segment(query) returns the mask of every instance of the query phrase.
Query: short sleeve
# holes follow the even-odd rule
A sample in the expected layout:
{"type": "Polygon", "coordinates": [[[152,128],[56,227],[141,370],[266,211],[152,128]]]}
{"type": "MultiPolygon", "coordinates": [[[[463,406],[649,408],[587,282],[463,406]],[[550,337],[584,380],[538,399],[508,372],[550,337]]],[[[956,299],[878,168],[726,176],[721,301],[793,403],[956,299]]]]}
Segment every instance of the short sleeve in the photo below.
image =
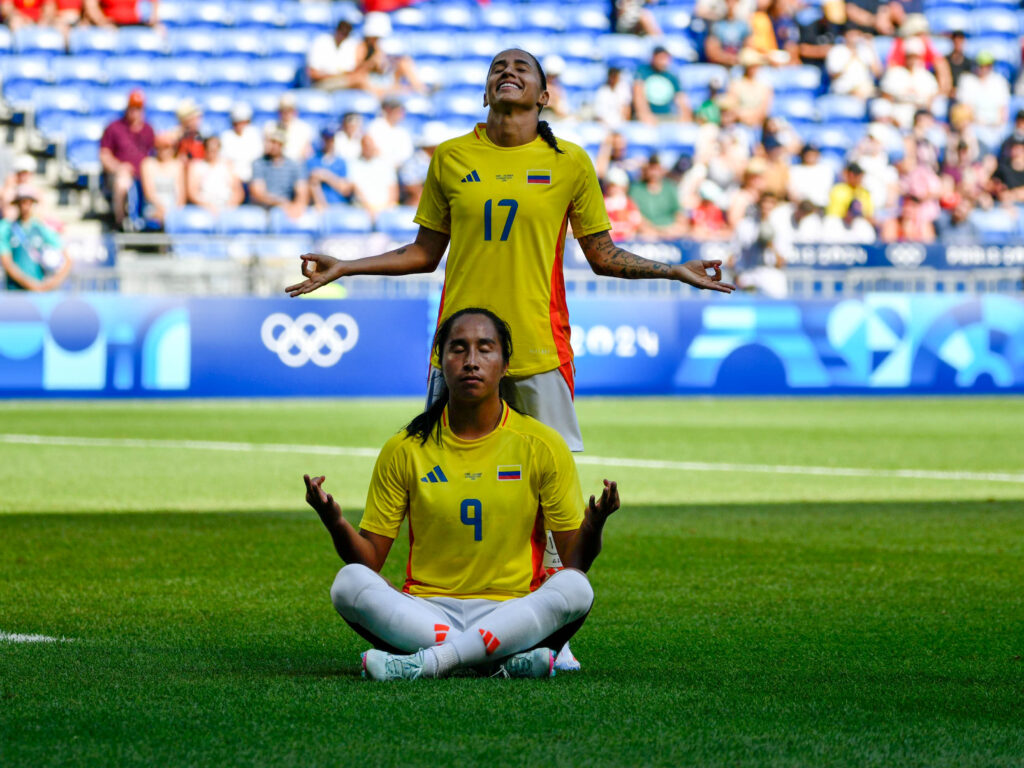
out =
{"type": "Polygon", "coordinates": [[[441,176],[441,164],[442,152],[440,147],[431,158],[421,197],[414,220],[419,225],[435,231],[447,234],[451,234],[450,206],[442,185],[441,176]]]}
{"type": "Polygon", "coordinates": [[[359,527],[373,533],[394,539],[397,535],[408,508],[409,503],[408,480],[404,466],[404,452],[400,449],[405,436],[401,432],[386,443],[379,456],[375,465],[362,518],[359,527]]]}
{"type": "Polygon", "coordinates": [[[317,37],[314,41],[307,55],[307,67],[324,72],[333,72],[333,57],[335,50],[332,36],[328,34],[324,34],[317,37]]]}
{"type": "MultiPolygon", "coordinates": [[[[8,254],[12,252],[10,241],[11,229],[9,221],[5,220],[0,220],[0,253],[4,254],[8,254]]],[[[0,277],[3,273],[2,268],[0,268],[0,277]]]]}
{"type": "Polygon", "coordinates": [[[115,148],[115,143],[113,123],[105,128],[100,140],[100,149],[106,149],[113,152],[115,148]]]}
{"type": "Polygon", "coordinates": [[[573,154],[573,159],[577,166],[576,173],[576,183],[570,213],[570,222],[574,237],[578,238],[611,229],[610,221],[604,204],[604,200],[594,167],[589,158],[582,149],[576,148],[573,154]]]}
{"type": "Polygon", "coordinates": [[[576,466],[568,447],[563,441],[544,442],[542,451],[547,450],[550,455],[543,468],[540,485],[540,503],[547,529],[553,531],[570,531],[579,528],[583,521],[584,504],[576,466]]]}
{"type": "Polygon", "coordinates": [[[43,241],[51,248],[61,248],[61,239],[55,230],[42,224],[39,229],[43,241]]]}

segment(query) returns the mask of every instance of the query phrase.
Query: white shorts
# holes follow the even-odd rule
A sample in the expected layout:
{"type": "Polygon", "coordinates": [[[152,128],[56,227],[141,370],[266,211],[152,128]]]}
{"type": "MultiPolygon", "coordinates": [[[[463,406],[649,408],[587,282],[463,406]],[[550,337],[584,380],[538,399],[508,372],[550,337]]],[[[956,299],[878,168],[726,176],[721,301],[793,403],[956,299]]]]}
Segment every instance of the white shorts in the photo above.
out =
{"type": "MultiPolygon", "coordinates": [[[[572,394],[562,374],[557,369],[525,377],[505,377],[501,383],[501,396],[512,408],[528,415],[557,431],[563,438],[572,452],[582,452],[584,448],[579,425],[575,411],[572,394]]],[[[431,366],[427,389],[426,408],[430,407],[440,396],[445,386],[442,371],[431,366]]]]}

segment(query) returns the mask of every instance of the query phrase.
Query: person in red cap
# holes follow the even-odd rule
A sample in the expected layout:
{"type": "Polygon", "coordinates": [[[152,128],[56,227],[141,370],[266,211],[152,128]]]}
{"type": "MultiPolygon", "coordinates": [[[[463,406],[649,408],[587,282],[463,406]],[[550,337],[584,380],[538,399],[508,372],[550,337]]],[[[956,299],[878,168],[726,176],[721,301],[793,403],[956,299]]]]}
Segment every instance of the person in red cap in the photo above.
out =
{"type": "Polygon", "coordinates": [[[107,126],[100,141],[100,160],[106,176],[106,182],[111,194],[111,202],[115,224],[118,228],[123,225],[129,193],[139,181],[142,161],[152,154],[155,144],[155,135],[153,129],[146,121],[144,115],[145,98],[142,90],[133,90],[129,96],[124,115],[107,126]]]}

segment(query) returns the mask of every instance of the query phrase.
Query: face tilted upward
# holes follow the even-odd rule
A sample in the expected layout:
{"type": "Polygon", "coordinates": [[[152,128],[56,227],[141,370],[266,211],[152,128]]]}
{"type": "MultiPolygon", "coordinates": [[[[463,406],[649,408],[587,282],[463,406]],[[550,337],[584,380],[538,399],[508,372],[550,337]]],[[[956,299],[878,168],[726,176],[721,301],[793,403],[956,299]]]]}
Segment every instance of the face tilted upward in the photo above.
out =
{"type": "Polygon", "coordinates": [[[521,50],[509,49],[498,54],[492,61],[487,78],[484,104],[494,109],[507,109],[513,107],[534,109],[547,103],[548,93],[543,87],[540,71],[532,56],[521,50]]]}

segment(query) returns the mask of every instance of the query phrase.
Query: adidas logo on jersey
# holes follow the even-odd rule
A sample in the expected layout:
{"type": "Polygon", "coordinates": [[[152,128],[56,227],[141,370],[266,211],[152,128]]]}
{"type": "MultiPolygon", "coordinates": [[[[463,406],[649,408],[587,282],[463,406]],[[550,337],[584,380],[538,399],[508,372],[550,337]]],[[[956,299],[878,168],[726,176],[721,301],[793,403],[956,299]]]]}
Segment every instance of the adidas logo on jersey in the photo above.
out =
{"type": "Polygon", "coordinates": [[[480,182],[481,180],[476,170],[473,170],[465,177],[461,181],[461,183],[474,182],[480,182]]]}
{"type": "Polygon", "coordinates": [[[446,477],[438,464],[426,476],[421,478],[419,482],[440,483],[444,483],[448,482],[446,477]]]}

